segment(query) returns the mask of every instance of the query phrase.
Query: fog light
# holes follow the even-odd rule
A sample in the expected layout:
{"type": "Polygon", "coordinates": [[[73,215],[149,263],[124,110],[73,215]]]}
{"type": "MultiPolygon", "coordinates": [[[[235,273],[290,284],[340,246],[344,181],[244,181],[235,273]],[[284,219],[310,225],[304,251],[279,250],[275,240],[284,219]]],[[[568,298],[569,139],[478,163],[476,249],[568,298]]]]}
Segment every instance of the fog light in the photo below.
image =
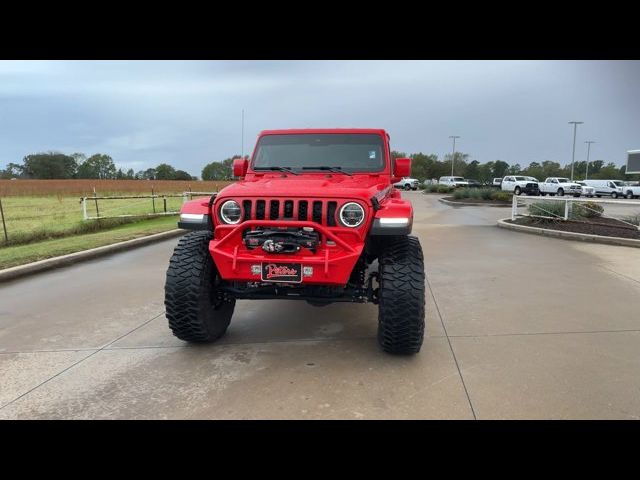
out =
{"type": "Polygon", "coordinates": [[[252,265],[251,268],[251,273],[254,275],[260,275],[261,273],[261,265],[252,265]]]}
{"type": "Polygon", "coordinates": [[[308,266],[304,266],[303,269],[303,276],[308,277],[312,276],[313,274],[313,267],[308,266]]]}

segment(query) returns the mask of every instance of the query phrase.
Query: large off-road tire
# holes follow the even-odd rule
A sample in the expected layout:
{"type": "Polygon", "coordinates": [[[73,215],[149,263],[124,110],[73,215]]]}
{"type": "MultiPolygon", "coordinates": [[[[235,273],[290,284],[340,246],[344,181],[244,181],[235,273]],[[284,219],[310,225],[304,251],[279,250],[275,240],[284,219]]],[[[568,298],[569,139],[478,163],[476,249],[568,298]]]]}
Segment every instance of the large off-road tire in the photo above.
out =
{"type": "Polygon", "coordinates": [[[396,237],[384,246],[379,256],[379,291],[378,342],[385,352],[397,354],[411,354],[419,352],[423,342],[425,325],[425,277],[423,255],[418,238],[411,236],[406,237],[396,237]]]}
{"type": "Polygon", "coordinates": [[[170,260],[166,276],[165,291],[165,299],[166,315],[170,328],[175,336],[182,340],[193,342],[211,342],[223,336],[230,322],[235,306],[235,299],[226,298],[217,287],[220,283],[220,277],[208,249],[212,234],[207,231],[195,231],[187,234],[180,239],[170,260]]]}
{"type": "Polygon", "coordinates": [[[560,196],[564,196],[564,190],[561,188],[560,187],[557,191],[557,195],[560,196]]]}
{"type": "Polygon", "coordinates": [[[404,186],[404,190],[407,191],[411,190],[411,186],[409,184],[405,184],[404,186]]]}

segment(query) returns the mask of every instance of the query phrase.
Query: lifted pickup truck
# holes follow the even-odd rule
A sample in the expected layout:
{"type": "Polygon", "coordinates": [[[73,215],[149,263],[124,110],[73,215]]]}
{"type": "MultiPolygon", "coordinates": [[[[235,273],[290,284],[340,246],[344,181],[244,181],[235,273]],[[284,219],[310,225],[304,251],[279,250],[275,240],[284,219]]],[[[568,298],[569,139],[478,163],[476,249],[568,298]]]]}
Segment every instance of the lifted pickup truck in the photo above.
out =
{"type": "Polygon", "coordinates": [[[425,322],[425,275],[422,249],[417,237],[411,235],[414,208],[392,185],[410,175],[411,159],[405,158],[391,159],[388,133],[381,129],[301,129],[261,131],[251,159],[235,159],[232,173],[241,179],[209,199],[186,202],[181,209],[180,228],[195,230],[180,238],[168,267],[165,288],[165,304],[169,327],[178,338],[192,342],[213,342],[226,332],[238,299],[281,299],[302,300],[319,307],[335,302],[370,302],[378,305],[378,343],[385,352],[407,354],[418,353],[423,342],[425,322]],[[377,269],[369,268],[377,259],[377,269]]]}
{"type": "Polygon", "coordinates": [[[543,196],[547,194],[552,195],[564,196],[565,194],[574,196],[575,197],[580,197],[582,192],[582,188],[580,184],[573,182],[567,178],[561,177],[547,177],[544,182],[539,183],[540,194],[543,196]]]}

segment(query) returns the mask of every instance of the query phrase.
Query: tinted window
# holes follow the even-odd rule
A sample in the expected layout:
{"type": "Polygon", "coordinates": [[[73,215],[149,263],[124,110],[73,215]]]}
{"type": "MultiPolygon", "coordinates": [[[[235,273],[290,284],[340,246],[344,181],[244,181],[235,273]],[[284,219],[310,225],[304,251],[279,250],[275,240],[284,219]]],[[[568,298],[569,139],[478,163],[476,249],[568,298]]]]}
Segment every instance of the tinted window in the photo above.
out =
{"type": "Polygon", "coordinates": [[[260,138],[257,147],[253,167],[290,167],[294,169],[318,166],[340,167],[346,171],[381,171],[385,165],[383,153],[383,139],[379,134],[284,134],[282,135],[267,135],[260,138]]]}

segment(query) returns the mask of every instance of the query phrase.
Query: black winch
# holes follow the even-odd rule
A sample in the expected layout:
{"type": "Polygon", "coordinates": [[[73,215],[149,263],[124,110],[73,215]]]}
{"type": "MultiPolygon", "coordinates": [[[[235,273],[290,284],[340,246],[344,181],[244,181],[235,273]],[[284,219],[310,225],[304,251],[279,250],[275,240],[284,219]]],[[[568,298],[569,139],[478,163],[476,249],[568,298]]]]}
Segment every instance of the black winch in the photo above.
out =
{"type": "Polygon", "coordinates": [[[303,227],[302,229],[294,228],[272,229],[258,229],[250,231],[246,231],[243,236],[243,241],[248,249],[252,249],[260,247],[265,251],[269,253],[295,253],[302,248],[306,248],[315,253],[320,241],[320,236],[312,227],[303,227]]]}

